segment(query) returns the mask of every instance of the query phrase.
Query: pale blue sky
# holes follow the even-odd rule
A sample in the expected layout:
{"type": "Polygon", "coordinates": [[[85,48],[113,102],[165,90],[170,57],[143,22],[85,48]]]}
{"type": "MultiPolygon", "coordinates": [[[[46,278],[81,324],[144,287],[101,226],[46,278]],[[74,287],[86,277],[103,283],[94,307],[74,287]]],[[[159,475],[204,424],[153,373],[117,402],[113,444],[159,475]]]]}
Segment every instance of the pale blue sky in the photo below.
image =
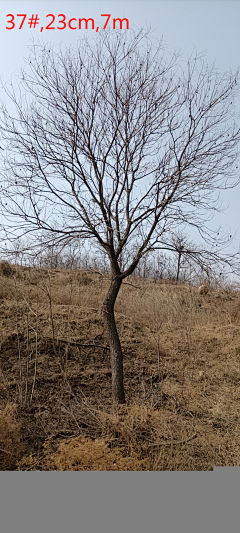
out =
{"type": "MultiPolygon", "coordinates": [[[[170,50],[181,49],[183,59],[192,52],[194,47],[200,52],[205,52],[207,59],[210,63],[214,61],[219,71],[223,72],[229,69],[235,70],[240,64],[240,1],[222,0],[129,0],[125,1],[111,0],[80,1],[52,0],[48,1],[22,0],[0,0],[0,74],[6,82],[17,69],[23,65],[23,57],[28,55],[28,47],[31,43],[32,37],[56,43],[75,43],[85,30],[71,30],[67,28],[63,30],[44,30],[40,34],[40,28],[50,22],[50,18],[46,19],[46,15],[53,13],[57,19],[58,14],[65,14],[67,22],[70,18],[94,18],[96,27],[102,27],[104,19],[100,14],[107,13],[116,18],[128,18],[130,27],[149,25],[154,31],[153,35],[159,38],[163,37],[166,48],[170,50]],[[27,18],[21,30],[16,27],[12,30],[6,30],[7,20],[6,14],[14,14],[18,26],[22,20],[15,15],[27,13],[27,18]],[[40,24],[34,29],[30,29],[27,21],[32,14],[40,16],[40,24]]],[[[223,214],[217,215],[211,225],[215,229],[220,223],[230,233],[238,232],[235,242],[235,249],[239,248],[240,232],[240,185],[237,189],[226,191],[222,196],[225,205],[229,204],[227,211],[223,214]]],[[[87,33],[94,33],[90,28],[87,33]]]]}

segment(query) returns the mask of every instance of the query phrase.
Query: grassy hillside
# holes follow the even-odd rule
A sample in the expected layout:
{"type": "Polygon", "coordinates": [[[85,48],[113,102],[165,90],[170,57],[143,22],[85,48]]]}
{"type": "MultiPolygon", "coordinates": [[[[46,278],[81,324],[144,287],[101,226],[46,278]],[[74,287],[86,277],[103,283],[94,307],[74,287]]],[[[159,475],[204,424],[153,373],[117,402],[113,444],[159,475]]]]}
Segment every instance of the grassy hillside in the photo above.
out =
{"type": "Polygon", "coordinates": [[[100,307],[107,290],[108,280],[98,274],[81,271],[54,270],[48,271],[19,267],[12,268],[3,263],[0,267],[0,322],[1,326],[0,363],[0,469],[17,470],[211,470],[215,465],[240,466],[240,293],[229,290],[211,290],[205,297],[198,294],[196,287],[136,279],[128,281],[122,286],[116,306],[116,318],[124,354],[125,387],[127,404],[113,413],[111,401],[111,370],[108,347],[100,312],[100,307]]]}

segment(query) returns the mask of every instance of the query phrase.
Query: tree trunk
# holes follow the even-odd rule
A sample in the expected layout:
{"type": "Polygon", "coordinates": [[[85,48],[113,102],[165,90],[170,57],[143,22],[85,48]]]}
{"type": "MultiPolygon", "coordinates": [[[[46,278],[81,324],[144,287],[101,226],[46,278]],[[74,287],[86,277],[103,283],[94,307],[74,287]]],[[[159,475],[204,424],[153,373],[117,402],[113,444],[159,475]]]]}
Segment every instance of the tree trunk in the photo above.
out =
{"type": "Polygon", "coordinates": [[[104,323],[108,336],[111,358],[112,380],[112,394],[113,404],[125,404],[125,398],[123,380],[123,358],[121,346],[116,326],[114,312],[114,307],[117,296],[122,283],[121,278],[113,275],[110,286],[102,307],[102,312],[104,323]]]}
{"type": "Polygon", "coordinates": [[[181,261],[181,257],[182,253],[180,250],[178,253],[178,260],[177,271],[177,275],[176,280],[178,283],[179,279],[180,267],[181,261]]]}

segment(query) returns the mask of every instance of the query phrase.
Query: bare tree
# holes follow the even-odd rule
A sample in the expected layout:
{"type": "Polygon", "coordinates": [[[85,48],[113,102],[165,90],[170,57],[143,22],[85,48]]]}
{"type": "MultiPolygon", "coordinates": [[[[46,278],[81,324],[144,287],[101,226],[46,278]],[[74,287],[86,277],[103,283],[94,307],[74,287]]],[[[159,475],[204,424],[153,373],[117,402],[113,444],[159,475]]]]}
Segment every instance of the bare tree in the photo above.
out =
{"type": "Polygon", "coordinates": [[[196,226],[201,235],[211,237],[206,225],[210,213],[219,208],[215,192],[221,187],[234,186],[238,181],[237,161],[240,132],[234,121],[233,101],[238,85],[236,74],[219,75],[213,66],[208,66],[203,56],[192,56],[185,63],[164,50],[163,45],[153,46],[150,34],[143,31],[129,32],[103,32],[94,40],[82,40],[76,49],[36,45],[32,47],[25,71],[20,74],[18,86],[4,87],[9,100],[1,109],[1,144],[5,151],[2,172],[2,208],[9,225],[8,239],[21,235],[32,237],[32,243],[37,242],[38,233],[46,232],[45,245],[82,238],[89,239],[92,250],[100,247],[108,257],[111,271],[111,283],[102,307],[103,318],[108,335],[111,357],[113,402],[125,403],[122,351],[114,316],[114,306],[123,280],[132,274],[141,259],[152,250],[159,248],[167,249],[173,232],[182,225],[196,226]]]}
{"type": "Polygon", "coordinates": [[[157,248],[169,252],[170,256],[161,255],[165,271],[168,259],[170,270],[169,269],[170,276],[178,282],[180,278],[180,269],[184,270],[184,280],[186,272],[189,280],[190,271],[194,272],[195,281],[199,282],[202,277],[210,283],[210,278],[216,279],[217,271],[227,267],[231,273],[239,273],[239,253],[231,254],[226,252],[226,250],[232,242],[232,235],[220,235],[220,232],[215,232],[215,237],[211,247],[207,242],[197,245],[194,241],[190,241],[188,236],[182,231],[177,231],[171,235],[169,231],[166,241],[163,237],[161,245],[157,248]],[[171,256],[172,253],[177,259],[177,264],[175,267],[175,262],[171,256]],[[172,273],[174,270],[174,277],[172,273]]]}
{"type": "Polygon", "coordinates": [[[186,236],[181,233],[178,232],[172,236],[172,241],[173,249],[176,253],[177,255],[177,266],[176,281],[178,282],[179,280],[182,257],[184,253],[189,247],[186,236]]]}

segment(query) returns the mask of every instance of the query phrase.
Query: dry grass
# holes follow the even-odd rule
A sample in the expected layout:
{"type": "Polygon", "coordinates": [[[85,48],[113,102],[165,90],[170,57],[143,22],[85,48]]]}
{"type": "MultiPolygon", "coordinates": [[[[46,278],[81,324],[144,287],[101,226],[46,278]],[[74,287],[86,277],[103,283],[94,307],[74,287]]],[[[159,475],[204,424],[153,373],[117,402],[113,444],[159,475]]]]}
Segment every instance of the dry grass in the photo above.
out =
{"type": "Polygon", "coordinates": [[[14,269],[10,264],[10,263],[6,261],[2,261],[1,263],[0,261],[0,276],[9,277],[13,276],[14,274],[14,269]]]}
{"type": "Polygon", "coordinates": [[[11,275],[6,275],[0,268],[0,319],[1,329],[0,374],[0,430],[1,434],[0,453],[1,469],[42,470],[212,470],[215,465],[240,466],[240,384],[239,380],[240,360],[240,293],[227,290],[210,291],[207,295],[199,295],[195,287],[142,280],[130,280],[123,285],[116,306],[116,317],[124,354],[124,371],[127,404],[113,413],[111,401],[111,370],[107,342],[100,313],[100,309],[109,281],[97,274],[81,271],[42,271],[12,266],[11,275]]]}
{"type": "Polygon", "coordinates": [[[24,450],[24,446],[21,440],[21,425],[16,416],[17,406],[8,402],[5,406],[0,409],[0,470],[12,470],[16,469],[17,462],[23,454],[24,450]]]}

